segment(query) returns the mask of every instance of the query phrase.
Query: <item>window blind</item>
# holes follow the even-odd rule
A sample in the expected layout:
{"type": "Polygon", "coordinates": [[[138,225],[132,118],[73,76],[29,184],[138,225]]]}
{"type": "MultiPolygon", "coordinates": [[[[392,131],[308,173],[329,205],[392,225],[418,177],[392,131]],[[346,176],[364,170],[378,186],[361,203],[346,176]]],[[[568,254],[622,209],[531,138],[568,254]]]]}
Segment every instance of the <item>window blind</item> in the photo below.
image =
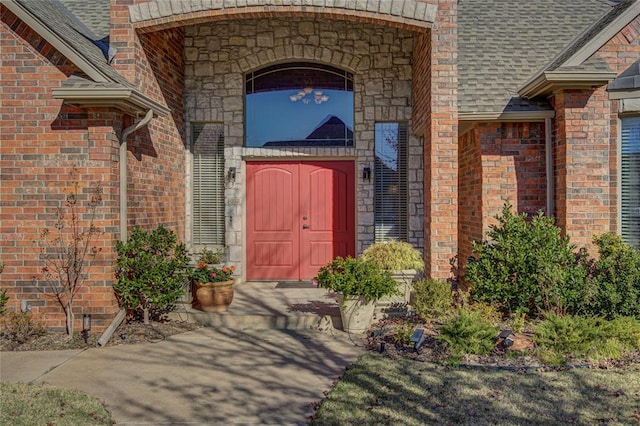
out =
{"type": "Polygon", "coordinates": [[[225,211],[224,192],[224,131],[222,123],[192,123],[193,182],[192,237],[193,244],[212,245],[224,246],[225,223],[224,218],[225,211]]]}
{"type": "Polygon", "coordinates": [[[406,242],[408,235],[408,222],[407,153],[407,128],[406,123],[376,123],[375,130],[374,191],[374,222],[375,242],[394,239],[406,242]]]}
{"type": "Polygon", "coordinates": [[[636,248],[640,247],[640,117],[626,117],[622,119],[621,142],[621,236],[628,243],[636,248]]]}

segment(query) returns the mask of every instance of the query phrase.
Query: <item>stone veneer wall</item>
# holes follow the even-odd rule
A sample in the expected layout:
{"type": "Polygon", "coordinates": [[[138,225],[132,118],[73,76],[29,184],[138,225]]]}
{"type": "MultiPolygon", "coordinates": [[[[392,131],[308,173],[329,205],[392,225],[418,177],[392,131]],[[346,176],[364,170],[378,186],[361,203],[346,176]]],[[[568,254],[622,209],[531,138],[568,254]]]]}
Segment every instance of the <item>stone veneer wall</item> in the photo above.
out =
{"type": "MultiPolygon", "coordinates": [[[[374,125],[376,121],[407,121],[411,130],[412,107],[411,94],[413,33],[395,28],[338,21],[306,19],[296,21],[273,19],[258,19],[193,25],[185,28],[185,69],[187,134],[190,134],[190,122],[219,122],[224,124],[226,168],[236,167],[238,172],[235,184],[226,190],[226,241],[229,261],[241,267],[243,259],[243,212],[245,177],[243,161],[252,158],[276,157],[285,159],[305,157],[356,159],[357,225],[357,252],[361,251],[374,241],[373,182],[361,182],[362,167],[374,165],[374,125]],[[274,63],[289,61],[310,61],[330,64],[352,72],[354,76],[354,100],[355,106],[354,147],[338,148],[306,147],[270,148],[244,148],[244,74],[274,63]]],[[[409,130],[409,241],[421,249],[424,245],[422,224],[423,218],[423,167],[421,142],[409,130]]]]}

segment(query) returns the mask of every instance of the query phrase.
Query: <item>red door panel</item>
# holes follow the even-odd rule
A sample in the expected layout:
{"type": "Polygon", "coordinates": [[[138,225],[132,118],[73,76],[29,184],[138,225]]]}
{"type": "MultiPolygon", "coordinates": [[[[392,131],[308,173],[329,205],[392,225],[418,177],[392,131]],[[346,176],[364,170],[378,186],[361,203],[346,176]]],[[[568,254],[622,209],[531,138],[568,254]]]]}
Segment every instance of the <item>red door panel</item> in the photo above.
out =
{"type": "Polygon", "coordinates": [[[317,161],[313,162],[247,162],[247,280],[290,280],[309,279],[316,275],[318,269],[337,256],[355,255],[355,212],[354,163],[350,161],[317,161]]]}
{"type": "Polygon", "coordinates": [[[298,166],[293,164],[255,163],[247,163],[247,261],[250,266],[247,270],[247,279],[298,279],[299,240],[299,230],[296,225],[298,214],[298,166]]]}
{"type": "Polygon", "coordinates": [[[300,271],[301,279],[308,279],[315,276],[319,268],[338,256],[354,255],[355,251],[354,178],[354,167],[353,162],[339,162],[313,162],[301,164],[300,183],[300,210],[303,216],[308,216],[305,222],[309,227],[301,229],[300,240],[300,271]]]}

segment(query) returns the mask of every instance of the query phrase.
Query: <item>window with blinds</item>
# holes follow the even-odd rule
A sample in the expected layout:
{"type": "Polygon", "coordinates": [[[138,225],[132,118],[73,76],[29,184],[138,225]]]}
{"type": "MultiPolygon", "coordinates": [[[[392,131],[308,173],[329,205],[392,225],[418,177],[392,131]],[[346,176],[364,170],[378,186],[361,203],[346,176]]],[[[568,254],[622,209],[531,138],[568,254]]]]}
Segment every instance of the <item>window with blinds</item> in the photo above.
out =
{"type": "Polygon", "coordinates": [[[394,239],[406,242],[408,235],[408,219],[407,158],[407,128],[406,123],[388,122],[375,124],[374,196],[374,206],[375,238],[376,242],[394,239]]]}
{"type": "Polygon", "coordinates": [[[194,245],[217,245],[224,246],[225,223],[224,218],[225,209],[224,196],[225,183],[224,178],[224,132],[222,123],[192,123],[192,140],[191,147],[193,155],[193,181],[192,240],[194,245]]]}
{"type": "Polygon", "coordinates": [[[626,242],[635,247],[640,248],[640,117],[626,117],[622,119],[621,144],[621,233],[622,237],[626,242]]]}

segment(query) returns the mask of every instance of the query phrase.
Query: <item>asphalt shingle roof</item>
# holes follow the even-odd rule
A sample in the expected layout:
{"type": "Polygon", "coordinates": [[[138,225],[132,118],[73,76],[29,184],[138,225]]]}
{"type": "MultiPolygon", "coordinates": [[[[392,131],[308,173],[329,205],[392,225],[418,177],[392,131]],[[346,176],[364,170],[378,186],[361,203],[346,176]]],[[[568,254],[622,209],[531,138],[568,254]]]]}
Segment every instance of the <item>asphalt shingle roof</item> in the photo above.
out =
{"type": "MultiPolygon", "coordinates": [[[[563,62],[613,20],[627,4],[632,4],[634,0],[459,0],[458,11],[458,91],[459,113],[495,113],[505,111],[540,110],[549,108],[547,101],[522,99],[518,96],[517,89],[540,69],[571,71],[568,67],[559,68],[563,62]],[[591,30],[585,31],[591,24],[598,22],[591,30]],[[617,12],[612,7],[620,2],[617,12]],[[562,52],[552,63],[549,62],[562,52]]],[[[129,86],[131,85],[107,63],[104,52],[96,41],[105,39],[109,32],[109,0],[17,0],[26,8],[75,49],[112,81],[129,86]]],[[[608,67],[604,61],[591,58],[578,67],[571,67],[581,71],[607,71],[608,67]]]]}
{"type": "MultiPolygon", "coordinates": [[[[109,65],[102,49],[96,44],[91,35],[86,33],[86,28],[63,8],[58,1],[48,1],[18,0],[21,5],[42,22],[46,24],[50,30],[72,47],[78,52],[90,63],[109,79],[122,85],[131,86],[124,77],[119,74],[109,65]]],[[[100,0],[92,4],[102,4],[102,0],[100,0]]]]}
{"type": "MultiPolygon", "coordinates": [[[[564,53],[553,60],[554,61],[545,68],[548,70],[556,70],[560,68],[563,69],[567,67],[562,67],[562,64],[578,51],[590,40],[610,24],[616,18],[631,6],[636,0],[623,0],[615,7],[610,10],[603,16],[599,20],[594,22],[594,25],[578,38],[574,40],[564,53]]],[[[587,61],[585,61],[585,65],[587,65],[587,61]]]]}
{"type": "Polygon", "coordinates": [[[97,40],[104,39],[109,36],[110,26],[110,0],[52,0],[62,4],[68,11],[91,31],[95,35],[97,40]]]}
{"type": "MultiPolygon", "coordinates": [[[[599,0],[460,0],[458,18],[458,71],[459,75],[458,88],[459,112],[464,113],[486,113],[520,109],[540,109],[548,108],[543,102],[520,99],[516,90],[558,54],[576,37],[609,11],[615,3],[599,0]]],[[[595,60],[590,66],[600,68],[602,64],[595,60]]]]}

